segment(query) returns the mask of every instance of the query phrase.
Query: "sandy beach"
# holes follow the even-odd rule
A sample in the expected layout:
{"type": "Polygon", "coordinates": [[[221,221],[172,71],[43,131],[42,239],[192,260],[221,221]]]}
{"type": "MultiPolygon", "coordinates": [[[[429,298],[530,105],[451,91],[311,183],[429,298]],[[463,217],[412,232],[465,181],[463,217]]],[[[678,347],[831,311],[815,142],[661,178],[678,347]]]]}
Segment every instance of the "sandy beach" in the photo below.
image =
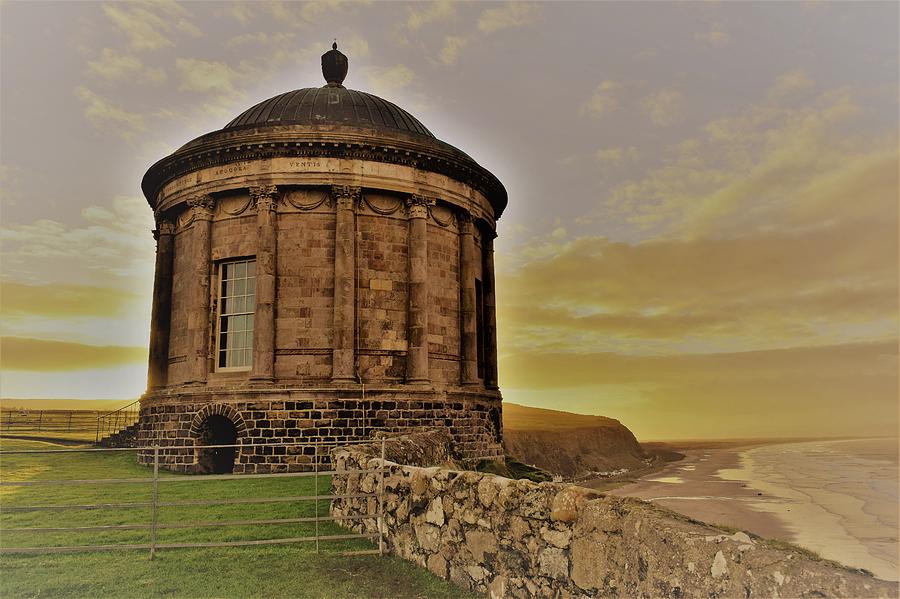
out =
{"type": "Polygon", "coordinates": [[[789,442],[744,441],[669,445],[686,456],[683,460],[667,464],[662,470],[607,492],[641,498],[703,521],[737,528],[765,537],[789,541],[813,551],[825,558],[868,570],[883,579],[898,580],[898,480],[897,439],[868,439],[789,442]]]}

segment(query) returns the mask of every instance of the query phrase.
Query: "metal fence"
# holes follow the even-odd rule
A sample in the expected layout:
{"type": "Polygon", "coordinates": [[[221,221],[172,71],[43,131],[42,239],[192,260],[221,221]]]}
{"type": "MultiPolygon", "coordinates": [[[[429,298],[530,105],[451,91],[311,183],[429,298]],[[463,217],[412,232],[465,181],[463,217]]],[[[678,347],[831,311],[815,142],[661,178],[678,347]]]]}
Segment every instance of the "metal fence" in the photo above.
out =
{"type": "MultiPolygon", "coordinates": [[[[12,532],[39,535],[49,533],[89,533],[132,530],[149,531],[149,540],[145,543],[92,544],[55,546],[0,547],[0,554],[27,553],[35,554],[129,549],[148,550],[151,560],[157,551],[165,549],[225,547],[292,544],[314,542],[318,553],[320,542],[359,539],[377,540],[378,549],[368,550],[342,551],[343,555],[384,554],[383,500],[385,468],[385,442],[382,438],[380,467],[364,470],[319,470],[319,459],[330,447],[359,443],[373,443],[369,440],[328,443],[317,442],[286,444],[278,443],[247,445],[211,445],[178,447],[186,450],[235,448],[239,450],[263,446],[314,446],[312,471],[263,474],[176,475],[160,476],[160,450],[174,448],[157,446],[136,448],[92,448],[0,451],[0,459],[6,456],[28,454],[61,454],[81,452],[153,452],[152,476],[128,478],[35,480],[21,481],[0,480],[0,487],[59,486],[85,486],[99,487],[107,485],[145,484],[150,486],[150,501],[75,504],[25,505],[0,505],[2,513],[113,510],[150,509],[149,521],[139,524],[116,524],[54,527],[50,526],[9,527],[0,525],[0,537],[12,532]],[[159,497],[160,485],[198,485],[227,480],[244,481],[300,478],[314,477],[313,493],[284,496],[246,497],[227,499],[188,499],[176,501],[161,501],[159,497]],[[315,506],[315,515],[306,517],[160,523],[159,516],[163,509],[184,506],[207,506],[244,505],[312,501],[315,506]],[[301,523],[314,524],[314,535],[262,539],[203,542],[167,543],[158,541],[158,531],[169,529],[195,529],[265,525],[284,525],[301,523]],[[380,484],[374,491],[345,494],[321,493],[320,478],[337,474],[348,475],[381,472],[380,484]],[[348,516],[319,515],[319,500],[359,498],[374,498],[376,513],[348,516]],[[320,534],[319,523],[376,518],[378,533],[320,534]]],[[[3,475],[6,479],[13,473],[4,468],[3,475]]]]}
{"type": "Polygon", "coordinates": [[[140,401],[137,400],[114,411],[102,414],[98,416],[96,424],[96,434],[95,443],[99,443],[101,439],[114,434],[138,422],[139,418],[139,405],[140,401]]]}
{"type": "Polygon", "coordinates": [[[53,410],[3,409],[0,413],[0,432],[14,433],[19,432],[95,432],[98,420],[104,413],[97,411],[67,410],[53,410]]]}
{"type": "Polygon", "coordinates": [[[9,435],[24,434],[85,433],[78,438],[86,438],[88,434],[93,434],[95,442],[121,431],[138,422],[139,418],[139,402],[136,401],[119,409],[108,412],[93,410],[43,410],[3,408],[0,412],[0,433],[9,435]]]}

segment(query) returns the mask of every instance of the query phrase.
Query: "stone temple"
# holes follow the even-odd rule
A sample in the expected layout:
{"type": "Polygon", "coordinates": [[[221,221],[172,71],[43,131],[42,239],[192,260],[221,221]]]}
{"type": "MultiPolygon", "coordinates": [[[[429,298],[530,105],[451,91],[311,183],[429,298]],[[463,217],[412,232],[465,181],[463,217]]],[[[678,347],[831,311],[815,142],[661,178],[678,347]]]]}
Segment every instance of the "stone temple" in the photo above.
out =
{"type": "Polygon", "coordinates": [[[507,193],[500,181],[465,153],[438,139],[410,113],[379,97],[343,87],[348,60],[335,46],[321,58],[326,85],[283,93],[249,108],[221,129],[199,137],[151,166],[141,185],[155,216],[157,245],[147,392],[142,396],[137,440],[141,446],[161,445],[161,465],[185,472],[276,472],[311,468],[311,448],[286,445],[310,441],[336,442],[370,437],[374,432],[443,427],[449,430],[460,458],[502,457],[501,393],[498,389],[493,254],[496,223],[507,203],[507,193]],[[204,445],[265,445],[209,450],[176,449],[204,445]]]}

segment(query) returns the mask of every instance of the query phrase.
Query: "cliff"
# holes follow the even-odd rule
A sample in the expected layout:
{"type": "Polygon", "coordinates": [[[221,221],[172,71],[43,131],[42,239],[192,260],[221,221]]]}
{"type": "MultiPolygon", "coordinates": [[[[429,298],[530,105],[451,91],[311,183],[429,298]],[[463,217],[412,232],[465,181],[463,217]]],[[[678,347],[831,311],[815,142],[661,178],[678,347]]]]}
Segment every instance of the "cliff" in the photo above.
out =
{"type": "Polygon", "coordinates": [[[645,453],[631,431],[615,419],[599,416],[584,415],[552,410],[534,408],[503,402],[504,445],[506,453],[523,462],[568,478],[609,475],[623,469],[630,471],[646,468],[652,458],[645,453]]]}

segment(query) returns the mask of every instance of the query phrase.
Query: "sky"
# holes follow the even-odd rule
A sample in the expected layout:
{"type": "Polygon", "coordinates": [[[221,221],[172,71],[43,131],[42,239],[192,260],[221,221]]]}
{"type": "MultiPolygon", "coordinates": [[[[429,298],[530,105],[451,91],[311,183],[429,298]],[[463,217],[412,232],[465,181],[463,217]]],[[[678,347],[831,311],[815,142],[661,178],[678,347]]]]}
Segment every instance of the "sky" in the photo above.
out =
{"type": "Polygon", "coordinates": [[[136,399],[145,387],[154,250],[152,214],[138,187],[146,168],[190,139],[221,127],[247,107],[287,90],[322,85],[319,58],[335,38],[351,63],[345,86],[381,95],[414,113],[438,138],[459,147],[497,175],[509,191],[509,206],[498,223],[496,252],[500,386],[508,402],[619,418],[641,439],[894,435],[898,434],[898,5],[891,2],[581,3],[223,2],[4,2],[0,6],[0,309],[2,321],[0,396],[136,399]]]}

